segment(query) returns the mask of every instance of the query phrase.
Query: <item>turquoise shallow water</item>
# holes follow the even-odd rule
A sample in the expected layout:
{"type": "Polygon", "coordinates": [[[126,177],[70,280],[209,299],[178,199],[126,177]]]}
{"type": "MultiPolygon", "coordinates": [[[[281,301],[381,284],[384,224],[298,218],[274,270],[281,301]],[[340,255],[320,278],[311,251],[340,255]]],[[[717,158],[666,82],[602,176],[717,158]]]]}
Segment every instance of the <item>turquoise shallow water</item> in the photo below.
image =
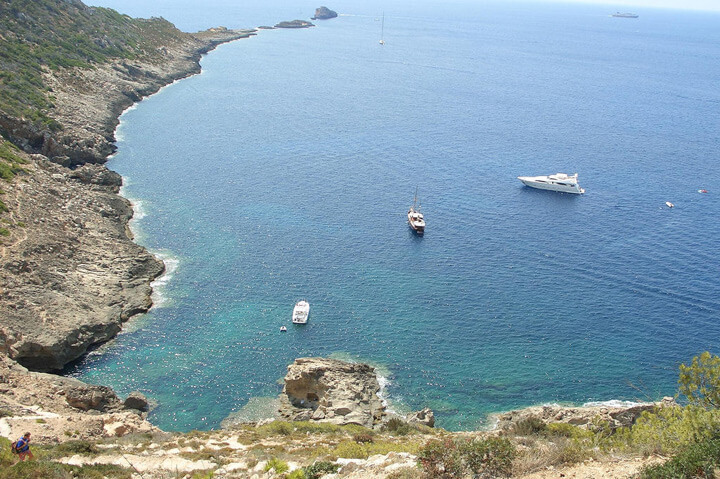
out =
{"type": "MultiPolygon", "coordinates": [[[[125,113],[118,131],[118,153],[108,165],[126,178],[125,192],[141,212],[133,223],[139,242],[167,258],[171,272],[158,287],[158,307],[128,325],[127,331],[68,371],[86,380],[111,385],[123,394],[138,388],[159,403],[150,419],[166,430],[211,429],[253,399],[277,396],[286,367],[295,357],[335,355],[380,365],[389,382],[385,393],[397,409],[434,408],[440,427],[463,430],[485,425],[487,413],[541,403],[647,399],[675,393],[678,364],[707,349],[716,351],[720,336],[719,183],[717,169],[720,121],[720,15],[643,9],[638,20],[612,19],[604,7],[526,4],[472,6],[462,3],[439,11],[433,4],[385,6],[385,47],[378,44],[382,5],[345,3],[332,7],[344,15],[311,29],[264,31],[254,38],[223,45],[203,59],[203,73],[169,86],[125,113]],[[579,172],[585,196],[562,195],[524,188],[515,176],[558,172],[579,172]],[[405,215],[417,185],[428,226],[422,239],[408,230],[405,215]],[[309,325],[289,327],[292,304],[304,297],[313,305],[309,325]]],[[[191,9],[167,18],[188,30],[209,27],[228,6],[219,1],[194,17],[191,9]]],[[[246,23],[228,26],[251,26],[301,15],[253,7],[246,23]]]]}

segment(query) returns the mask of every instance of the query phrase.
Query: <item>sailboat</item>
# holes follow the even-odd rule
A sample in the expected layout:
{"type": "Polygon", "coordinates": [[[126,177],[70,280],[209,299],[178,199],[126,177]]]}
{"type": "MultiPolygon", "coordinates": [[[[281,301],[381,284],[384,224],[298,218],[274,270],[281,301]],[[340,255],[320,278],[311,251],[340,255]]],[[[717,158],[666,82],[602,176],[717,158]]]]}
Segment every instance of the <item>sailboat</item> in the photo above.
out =
{"type": "Polygon", "coordinates": [[[384,12],[382,17],[381,24],[381,39],[379,40],[379,44],[383,45],[385,44],[384,37],[384,12]]]}
{"type": "Polygon", "coordinates": [[[417,203],[417,186],[416,189],[413,206],[409,209],[408,214],[408,221],[411,228],[416,232],[421,235],[424,233],[425,225],[424,216],[419,210],[420,207],[417,203]]]}

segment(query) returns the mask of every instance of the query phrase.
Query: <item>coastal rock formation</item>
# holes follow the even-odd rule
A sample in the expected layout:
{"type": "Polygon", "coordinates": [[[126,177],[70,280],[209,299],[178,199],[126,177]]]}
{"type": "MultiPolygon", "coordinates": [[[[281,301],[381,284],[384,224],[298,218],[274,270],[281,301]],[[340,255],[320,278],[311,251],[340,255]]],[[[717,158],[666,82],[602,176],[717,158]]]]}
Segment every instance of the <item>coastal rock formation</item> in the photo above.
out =
{"type": "Polygon", "coordinates": [[[434,413],[430,408],[425,408],[421,410],[411,413],[406,416],[406,421],[410,424],[418,424],[429,427],[434,427],[435,421],[434,413]]]}
{"type": "Polygon", "coordinates": [[[298,358],[288,367],[281,399],[280,415],[288,420],[306,421],[310,420],[338,424],[356,424],[371,428],[379,424],[385,414],[385,407],[378,395],[380,388],[374,368],[366,364],[355,364],[332,359],[320,358],[298,358]]]}
{"type": "Polygon", "coordinates": [[[71,388],[65,391],[66,401],[70,406],[83,411],[94,410],[103,411],[114,408],[120,403],[119,399],[112,388],[105,386],[84,385],[71,388]]]}
{"type": "Polygon", "coordinates": [[[143,412],[149,411],[149,403],[147,399],[143,394],[138,391],[132,391],[125,400],[123,404],[125,408],[130,409],[134,409],[143,412]]]}
{"type": "Polygon", "coordinates": [[[164,272],[164,264],[129,239],[127,224],[133,213],[130,202],[117,195],[121,177],[99,165],[87,165],[71,170],[53,163],[40,155],[34,155],[24,167],[26,172],[4,187],[3,201],[8,208],[8,235],[0,243],[0,353],[5,353],[28,368],[39,371],[54,371],[62,369],[67,363],[78,358],[94,345],[108,340],[118,333],[122,323],[135,314],[146,311],[152,305],[150,282],[164,272]]]}
{"type": "MultiPolygon", "coordinates": [[[[90,68],[65,68],[45,69],[43,80],[53,96],[52,118],[63,127],[55,130],[36,122],[11,116],[0,110],[0,143],[7,139],[33,155],[23,157],[27,163],[11,181],[0,180],[2,233],[0,237],[0,354],[6,354],[30,369],[38,371],[58,371],[92,347],[114,337],[128,318],[148,310],[152,305],[150,282],[163,273],[165,265],[132,241],[127,224],[133,213],[130,202],[117,195],[123,179],[100,165],[114,149],[114,132],[120,113],[135,102],[173,81],[198,72],[200,56],[221,43],[255,34],[253,30],[235,31],[219,28],[191,35],[180,32],[163,20],[144,22],[174,32],[167,38],[153,39],[153,46],[160,45],[147,58],[119,59],[97,64],[90,68]]],[[[75,2],[75,8],[87,9],[81,2],[75,2]]]]}
{"type": "Polygon", "coordinates": [[[504,430],[512,429],[515,424],[530,418],[537,418],[546,423],[567,423],[577,426],[591,429],[597,425],[602,425],[613,429],[630,426],[638,419],[643,412],[654,410],[659,407],[671,407],[677,405],[672,398],[664,398],[662,402],[654,403],[637,403],[625,406],[614,406],[606,405],[575,407],[566,407],[555,405],[540,406],[507,412],[497,416],[497,428],[504,430]]]}
{"type": "Polygon", "coordinates": [[[336,18],[338,15],[336,12],[324,6],[322,6],[316,9],[314,17],[312,17],[312,20],[320,19],[320,20],[336,18]]]}
{"type": "Polygon", "coordinates": [[[32,433],[34,443],[55,443],[70,440],[94,440],[106,437],[115,437],[132,433],[147,433],[160,431],[146,420],[144,414],[139,414],[137,410],[125,409],[110,388],[88,385],[76,379],[49,374],[31,372],[5,356],[0,355],[0,409],[3,413],[0,417],[0,436],[8,438],[18,437],[24,432],[28,431],[32,433]]]}

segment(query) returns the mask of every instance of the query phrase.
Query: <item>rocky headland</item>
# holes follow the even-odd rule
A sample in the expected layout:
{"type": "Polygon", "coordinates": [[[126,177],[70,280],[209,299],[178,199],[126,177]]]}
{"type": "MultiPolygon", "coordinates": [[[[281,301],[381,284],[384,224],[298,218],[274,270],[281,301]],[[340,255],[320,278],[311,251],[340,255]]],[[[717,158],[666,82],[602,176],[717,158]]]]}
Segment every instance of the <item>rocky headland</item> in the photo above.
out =
{"type": "MultiPolygon", "coordinates": [[[[122,111],[143,97],[176,80],[198,72],[200,56],[221,43],[253,35],[255,31],[218,28],[195,34],[178,32],[168,41],[155,44],[153,55],[146,58],[115,59],[86,68],[44,69],[43,78],[53,98],[52,118],[63,127],[56,131],[36,122],[0,111],[0,134],[22,150],[11,154],[23,163],[15,176],[1,185],[3,207],[0,212],[7,233],[0,237],[0,352],[35,371],[58,371],[92,347],[114,337],[128,318],[149,309],[152,304],[150,282],[163,273],[164,264],[132,241],[127,225],[133,213],[130,203],[118,194],[122,181],[120,176],[101,165],[114,150],[114,132],[122,111]]],[[[9,152],[14,148],[0,137],[0,142],[9,152]]]]}

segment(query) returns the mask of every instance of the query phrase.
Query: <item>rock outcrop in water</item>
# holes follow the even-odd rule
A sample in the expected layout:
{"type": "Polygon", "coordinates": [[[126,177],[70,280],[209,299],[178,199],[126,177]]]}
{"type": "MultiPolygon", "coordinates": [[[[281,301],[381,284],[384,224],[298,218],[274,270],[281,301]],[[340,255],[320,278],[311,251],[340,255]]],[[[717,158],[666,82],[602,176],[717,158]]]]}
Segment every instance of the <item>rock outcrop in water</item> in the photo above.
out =
{"type": "Polygon", "coordinates": [[[280,416],[295,421],[317,421],[338,424],[356,424],[371,428],[381,423],[385,414],[385,407],[378,395],[380,388],[374,368],[366,364],[355,364],[332,359],[320,358],[298,358],[289,366],[281,399],[280,416]]]}
{"type": "Polygon", "coordinates": [[[316,9],[314,17],[310,18],[313,20],[319,19],[322,20],[336,18],[338,15],[336,11],[330,10],[328,7],[322,6],[316,9]]]}

